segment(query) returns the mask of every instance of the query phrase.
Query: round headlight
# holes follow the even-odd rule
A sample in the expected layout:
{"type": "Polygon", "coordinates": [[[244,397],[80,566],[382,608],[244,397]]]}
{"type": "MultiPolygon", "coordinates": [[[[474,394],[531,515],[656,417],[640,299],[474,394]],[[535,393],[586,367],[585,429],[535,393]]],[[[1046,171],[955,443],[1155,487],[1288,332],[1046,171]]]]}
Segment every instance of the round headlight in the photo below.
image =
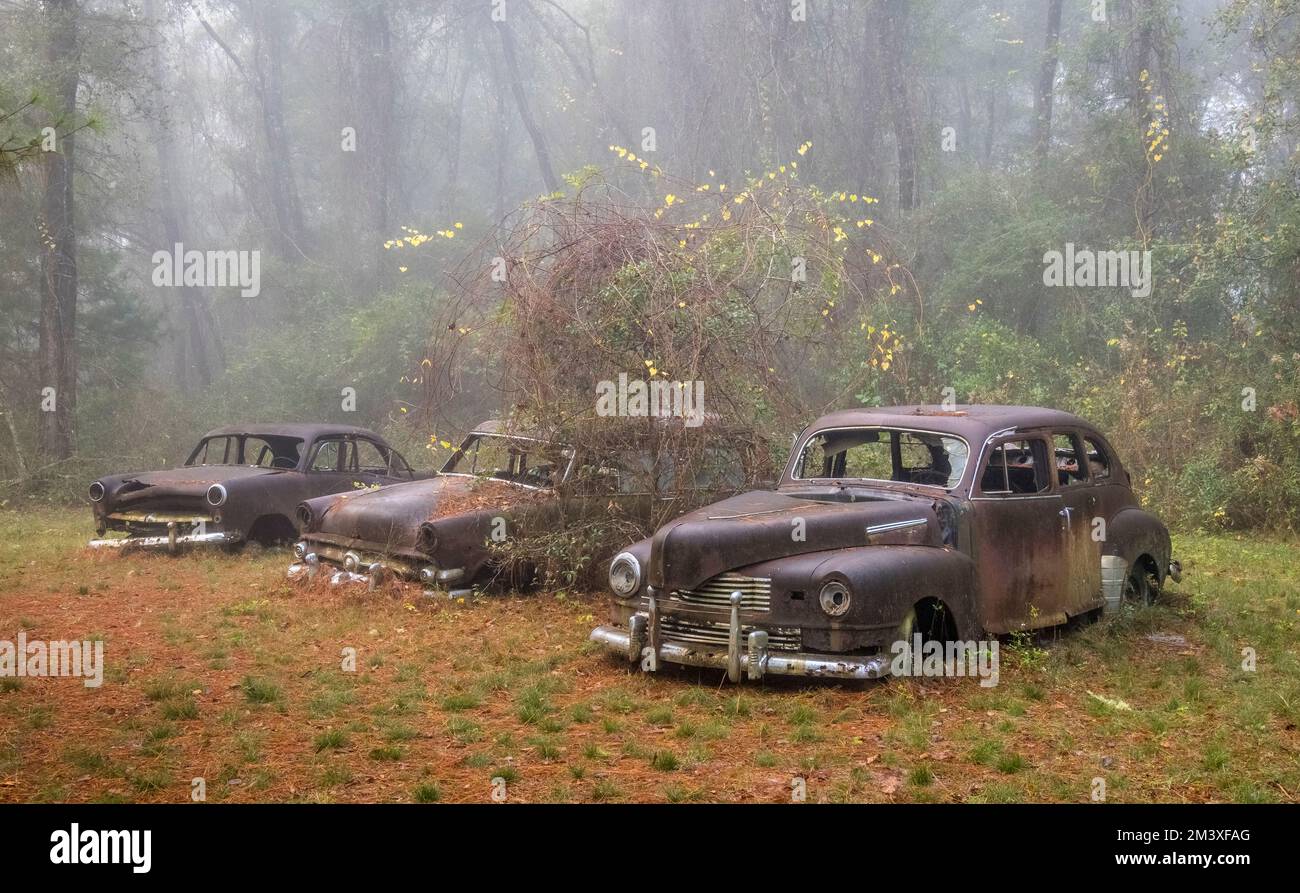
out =
{"type": "Polygon", "coordinates": [[[847,612],[851,603],[851,595],[847,586],[841,582],[833,580],[824,585],[820,592],[819,599],[821,607],[828,615],[836,617],[841,616],[847,612]]]}
{"type": "Polygon", "coordinates": [[[206,497],[209,504],[215,507],[223,505],[226,501],[228,496],[226,488],[220,484],[213,484],[207,491],[206,497]]]}
{"type": "Polygon", "coordinates": [[[436,551],[438,543],[438,537],[437,532],[432,524],[424,523],[418,530],[416,544],[419,551],[424,554],[433,557],[436,551]]]}
{"type": "Polygon", "coordinates": [[[629,552],[622,552],[611,561],[609,573],[609,583],[615,594],[621,597],[628,597],[632,595],[639,589],[641,581],[641,567],[637,558],[629,552]]]}
{"type": "Polygon", "coordinates": [[[105,493],[105,489],[101,482],[96,481],[91,484],[89,488],[89,497],[92,502],[100,502],[104,497],[105,493]]]}
{"type": "Polygon", "coordinates": [[[309,530],[313,520],[311,509],[304,503],[297,506],[295,510],[295,514],[301,531],[305,532],[309,530]]]}

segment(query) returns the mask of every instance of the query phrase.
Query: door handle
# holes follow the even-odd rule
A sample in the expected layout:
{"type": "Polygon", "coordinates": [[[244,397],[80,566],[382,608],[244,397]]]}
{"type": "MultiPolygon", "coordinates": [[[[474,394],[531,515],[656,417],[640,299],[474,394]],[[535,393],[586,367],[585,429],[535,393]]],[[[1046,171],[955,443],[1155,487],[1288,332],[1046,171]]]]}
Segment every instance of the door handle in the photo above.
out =
{"type": "Polygon", "coordinates": [[[1072,510],[1068,506],[1060,510],[1059,514],[1062,519],[1062,529],[1067,531],[1071,529],[1072,525],[1072,510]]]}

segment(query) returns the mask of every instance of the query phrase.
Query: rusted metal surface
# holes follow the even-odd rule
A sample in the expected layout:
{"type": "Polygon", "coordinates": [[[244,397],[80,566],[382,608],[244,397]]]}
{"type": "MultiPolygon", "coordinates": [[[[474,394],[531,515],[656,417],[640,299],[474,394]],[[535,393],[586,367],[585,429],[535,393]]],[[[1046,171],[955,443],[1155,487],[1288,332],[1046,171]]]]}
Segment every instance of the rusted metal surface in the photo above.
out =
{"type": "Polygon", "coordinates": [[[126,536],[91,541],[92,548],[167,548],[173,551],[184,545],[233,544],[252,539],[265,542],[290,539],[296,534],[295,507],[303,501],[320,495],[380,486],[416,478],[405,461],[378,434],[354,426],[297,424],[261,425],[218,428],[203,435],[185,467],[157,471],[108,475],[91,484],[91,505],[100,538],[110,531],[126,536]],[[381,457],[385,467],[365,467],[348,459],[362,454],[381,457]],[[327,456],[337,457],[327,469],[327,456]]]}
{"type": "MultiPolygon", "coordinates": [[[[429,480],[391,486],[373,492],[347,493],[305,501],[297,512],[303,530],[298,547],[300,561],[290,569],[290,576],[306,575],[306,555],[340,567],[347,550],[355,552],[354,566],[380,565],[399,575],[448,589],[488,584],[499,571],[499,545],[583,520],[617,513],[620,517],[647,522],[655,511],[664,511],[665,500],[655,493],[638,487],[602,489],[602,481],[583,478],[583,471],[621,458],[592,448],[576,449],[548,441],[541,432],[518,430],[501,421],[487,421],[475,427],[439,475],[429,480]],[[526,457],[512,475],[468,474],[459,470],[473,445],[492,444],[496,450],[503,441],[526,457]]],[[[698,505],[720,495],[718,488],[705,488],[693,493],[676,493],[672,499],[698,505]]],[[[521,568],[509,582],[519,586],[531,582],[529,568],[521,568]]],[[[640,460],[641,456],[622,456],[621,461],[640,460]]]]}
{"type": "MultiPolygon", "coordinates": [[[[625,552],[642,571],[635,591],[611,596],[610,622],[591,637],[625,658],[644,652],[643,669],[657,669],[663,661],[726,669],[733,680],[772,672],[874,679],[904,628],[939,639],[971,639],[1053,625],[1103,608],[1102,566],[1148,572],[1157,587],[1171,569],[1169,534],[1160,520],[1139,508],[1121,461],[1101,434],[1080,417],[1049,409],[1007,406],[933,407],[913,406],[831,413],[804,429],[776,490],[748,492],[683,515],[625,552]],[[847,474],[800,478],[800,457],[815,438],[818,444],[890,444],[892,463],[888,480],[847,474]],[[903,440],[925,444],[933,466],[909,466],[900,459],[903,440]],[[724,597],[729,587],[736,592],[735,605],[724,597]]],[[[844,468],[847,448],[825,450],[827,469],[844,468]]]]}

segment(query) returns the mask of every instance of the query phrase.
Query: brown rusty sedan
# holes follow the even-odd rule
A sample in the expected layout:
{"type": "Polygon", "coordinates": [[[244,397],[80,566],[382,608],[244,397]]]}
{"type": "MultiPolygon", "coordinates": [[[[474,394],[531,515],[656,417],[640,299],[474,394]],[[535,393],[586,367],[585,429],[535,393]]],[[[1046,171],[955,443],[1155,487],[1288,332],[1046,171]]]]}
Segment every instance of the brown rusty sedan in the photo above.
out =
{"type": "Polygon", "coordinates": [[[295,506],[310,497],[413,480],[416,476],[402,456],[373,431],[350,426],[322,424],[255,424],[216,429],[205,434],[181,468],[105,476],[90,484],[89,495],[100,539],[90,542],[92,548],[153,547],[175,551],[185,545],[291,542],[296,535],[295,506]],[[108,531],[122,532],[126,536],[103,538],[108,531]]]}
{"type": "Polygon", "coordinates": [[[1060,625],[1071,619],[1152,600],[1167,578],[1180,579],[1165,525],[1139,506],[1120,458],[1102,434],[1078,416],[1049,409],[1010,406],[900,407],[835,412],[818,420],[800,435],[776,490],[748,492],[684,515],[619,555],[610,563],[611,622],[594,630],[591,639],[648,671],[667,663],[722,668],[732,681],[781,674],[867,679],[888,675],[900,641],[954,642],[1060,625]]]}
{"type": "Polygon", "coordinates": [[[645,447],[634,449],[573,448],[539,432],[521,429],[502,421],[486,421],[470,432],[436,477],[423,481],[305,501],[297,511],[303,534],[294,549],[297,560],[289,569],[290,579],[309,578],[325,571],[331,584],[363,583],[372,588],[388,576],[421,581],[434,588],[458,594],[499,581],[518,587],[532,583],[533,573],[526,564],[515,564],[505,576],[500,546],[546,531],[563,529],[566,525],[609,516],[613,512],[652,527],[656,520],[745,488],[754,460],[743,446],[720,442],[707,447],[712,458],[691,481],[672,481],[668,450],[645,447]]]}

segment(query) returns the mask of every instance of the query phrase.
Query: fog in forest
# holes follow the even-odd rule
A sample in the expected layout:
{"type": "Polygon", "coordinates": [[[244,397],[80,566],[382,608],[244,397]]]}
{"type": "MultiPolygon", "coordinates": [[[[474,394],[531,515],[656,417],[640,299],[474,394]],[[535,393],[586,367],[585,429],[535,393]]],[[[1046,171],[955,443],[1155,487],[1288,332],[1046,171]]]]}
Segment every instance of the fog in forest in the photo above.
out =
{"type": "Polygon", "coordinates": [[[778,458],[798,426],[829,409],[900,403],[1024,403],[1076,411],[1109,433],[1147,498],[1172,522],[1223,530],[1300,525],[1300,164],[1300,0],[708,0],[0,0],[0,500],[76,500],[96,473],[180,462],[202,431],[238,421],[334,420],[378,429],[420,467],[437,466],[449,443],[482,418],[583,394],[621,374],[703,381],[710,410],[754,424],[778,458]]]}

